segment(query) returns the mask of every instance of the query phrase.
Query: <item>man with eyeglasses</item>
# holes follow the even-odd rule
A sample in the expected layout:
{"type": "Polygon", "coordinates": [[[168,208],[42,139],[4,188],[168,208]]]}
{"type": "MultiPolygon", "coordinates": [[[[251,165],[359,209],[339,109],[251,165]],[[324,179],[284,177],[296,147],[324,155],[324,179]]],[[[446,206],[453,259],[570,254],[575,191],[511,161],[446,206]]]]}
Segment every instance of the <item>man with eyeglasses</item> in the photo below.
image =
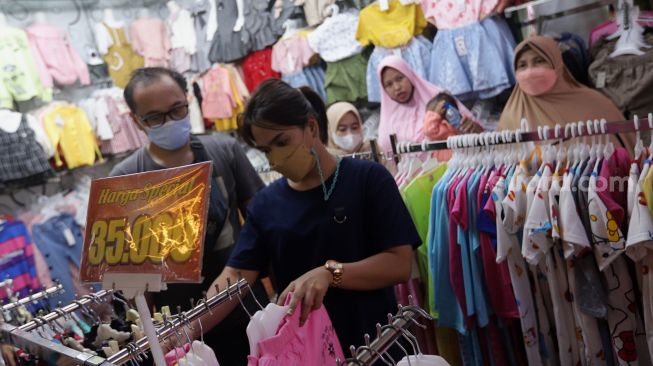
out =
{"type": "MultiPolygon", "coordinates": [[[[152,302],[158,307],[169,306],[174,313],[179,305],[184,310],[190,309],[190,299],[199,300],[224,267],[241,228],[239,213],[245,218],[247,204],[264,185],[247,158],[243,150],[236,140],[224,134],[194,136],[190,134],[191,128],[187,96],[187,82],[181,74],[165,68],[142,68],[135,71],[124,91],[124,97],[131,111],[130,115],[138,128],[146,133],[150,142],[114,167],[110,176],[124,175],[181,166],[206,161],[213,161],[213,177],[204,248],[204,255],[201,284],[170,284],[167,291],[153,294],[152,302]]],[[[206,343],[215,350],[221,364],[230,365],[246,364],[249,346],[245,330],[250,318],[241,307],[223,323],[206,334],[204,338],[206,343]]],[[[260,302],[267,299],[266,293],[259,281],[252,289],[260,302]]],[[[251,296],[245,299],[250,312],[255,312],[257,308],[251,296]]]]}

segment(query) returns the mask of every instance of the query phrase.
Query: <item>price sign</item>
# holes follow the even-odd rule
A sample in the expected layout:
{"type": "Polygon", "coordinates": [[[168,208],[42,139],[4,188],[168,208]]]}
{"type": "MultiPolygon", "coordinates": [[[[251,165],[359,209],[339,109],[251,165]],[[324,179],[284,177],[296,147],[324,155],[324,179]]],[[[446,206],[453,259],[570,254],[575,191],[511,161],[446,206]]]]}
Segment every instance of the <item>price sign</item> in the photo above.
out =
{"type": "Polygon", "coordinates": [[[81,262],[81,280],[85,282],[102,282],[105,273],[162,274],[162,281],[166,283],[181,282],[200,282],[202,261],[202,251],[205,232],[210,190],[211,162],[204,162],[183,167],[95,180],[91,186],[85,236],[81,262]]]}

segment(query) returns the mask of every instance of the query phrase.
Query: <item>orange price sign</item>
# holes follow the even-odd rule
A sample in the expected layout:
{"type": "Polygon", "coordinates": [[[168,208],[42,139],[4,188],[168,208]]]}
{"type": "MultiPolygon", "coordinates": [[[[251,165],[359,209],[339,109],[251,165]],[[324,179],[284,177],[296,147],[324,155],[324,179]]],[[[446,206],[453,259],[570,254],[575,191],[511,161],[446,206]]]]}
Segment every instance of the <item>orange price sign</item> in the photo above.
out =
{"type": "Polygon", "coordinates": [[[209,161],[182,167],[94,180],[91,186],[85,236],[80,269],[82,282],[102,282],[105,273],[162,274],[163,283],[186,282],[200,282],[203,247],[210,193],[210,180],[212,165],[209,161]]]}

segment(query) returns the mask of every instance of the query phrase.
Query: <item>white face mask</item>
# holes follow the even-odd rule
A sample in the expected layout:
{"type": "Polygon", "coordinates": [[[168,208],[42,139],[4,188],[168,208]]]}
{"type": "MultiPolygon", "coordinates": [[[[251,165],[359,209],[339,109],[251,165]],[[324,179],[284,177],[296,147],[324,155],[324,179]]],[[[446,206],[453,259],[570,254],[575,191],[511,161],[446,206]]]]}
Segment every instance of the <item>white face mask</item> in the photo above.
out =
{"type": "Polygon", "coordinates": [[[353,152],[357,148],[359,147],[363,140],[362,134],[349,134],[342,136],[335,134],[333,136],[333,140],[335,144],[344,150],[349,152],[353,152]]]}

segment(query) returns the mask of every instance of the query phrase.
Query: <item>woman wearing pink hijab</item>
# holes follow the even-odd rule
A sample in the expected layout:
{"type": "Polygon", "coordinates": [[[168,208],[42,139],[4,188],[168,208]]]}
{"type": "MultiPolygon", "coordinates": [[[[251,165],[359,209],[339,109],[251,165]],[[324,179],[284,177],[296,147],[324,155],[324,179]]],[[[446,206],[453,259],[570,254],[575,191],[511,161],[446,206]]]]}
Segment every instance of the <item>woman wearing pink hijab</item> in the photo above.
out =
{"type": "MultiPolygon", "coordinates": [[[[420,143],[426,138],[424,132],[424,121],[427,105],[432,98],[444,90],[419,77],[403,59],[397,56],[388,56],[380,63],[378,71],[382,85],[381,113],[378,140],[383,151],[391,151],[391,146],[389,137],[392,133],[397,135],[399,141],[420,143]]],[[[471,112],[461,103],[457,100],[457,109],[466,120],[461,126],[461,132],[480,132],[480,126],[474,122],[471,112]]]]}

